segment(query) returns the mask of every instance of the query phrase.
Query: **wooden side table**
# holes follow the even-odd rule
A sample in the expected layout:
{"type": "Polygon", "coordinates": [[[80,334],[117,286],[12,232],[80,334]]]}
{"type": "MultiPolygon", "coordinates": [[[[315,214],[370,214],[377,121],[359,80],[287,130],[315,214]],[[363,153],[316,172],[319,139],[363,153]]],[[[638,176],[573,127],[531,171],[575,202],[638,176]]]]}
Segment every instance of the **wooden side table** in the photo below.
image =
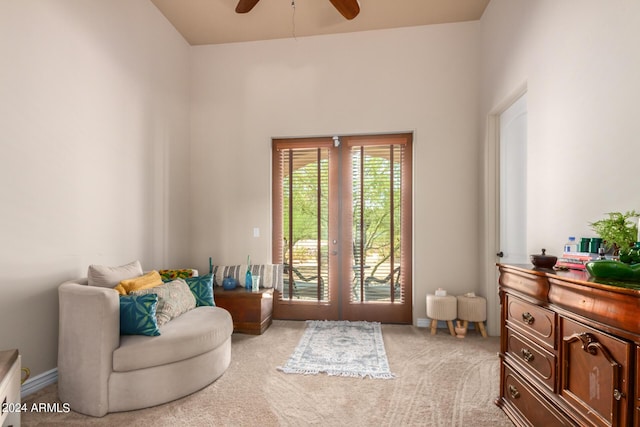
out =
{"type": "Polygon", "coordinates": [[[273,302],[273,289],[269,289],[263,288],[258,291],[251,291],[239,287],[233,290],[226,290],[218,286],[214,288],[214,299],[216,305],[229,311],[232,317],[234,326],[234,332],[238,332],[257,335],[261,334],[269,327],[272,322],[273,302]]]}
{"type": "Polygon", "coordinates": [[[20,356],[17,349],[0,352],[0,426],[20,427],[21,394],[21,365],[20,356]]]}

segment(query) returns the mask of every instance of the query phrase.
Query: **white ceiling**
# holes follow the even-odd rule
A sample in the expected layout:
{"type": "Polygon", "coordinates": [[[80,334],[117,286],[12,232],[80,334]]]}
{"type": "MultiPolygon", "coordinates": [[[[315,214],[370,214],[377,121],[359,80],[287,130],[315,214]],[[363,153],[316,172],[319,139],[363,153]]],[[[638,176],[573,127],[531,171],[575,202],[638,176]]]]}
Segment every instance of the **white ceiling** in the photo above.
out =
{"type": "Polygon", "coordinates": [[[346,20],[333,6],[329,0],[261,0],[248,14],[238,14],[234,11],[238,0],[151,0],[191,45],[213,44],[295,37],[325,34],[353,32],[380,29],[479,20],[490,0],[359,0],[361,12],[352,20],[346,20]],[[295,1],[295,9],[291,4],[295,1]]]}

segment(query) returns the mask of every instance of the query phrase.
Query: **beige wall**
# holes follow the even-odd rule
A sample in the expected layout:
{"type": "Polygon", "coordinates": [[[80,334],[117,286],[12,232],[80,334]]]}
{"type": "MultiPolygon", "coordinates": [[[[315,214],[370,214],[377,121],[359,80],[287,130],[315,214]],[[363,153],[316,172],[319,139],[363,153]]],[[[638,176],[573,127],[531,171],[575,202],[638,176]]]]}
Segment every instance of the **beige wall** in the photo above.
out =
{"type": "Polygon", "coordinates": [[[188,45],[150,2],[122,0],[101,1],[0,1],[0,162],[0,269],[3,273],[0,301],[0,349],[19,348],[25,365],[36,375],[57,367],[57,287],[61,281],[85,275],[90,263],[120,264],[139,258],[146,269],[174,263],[179,264],[188,261],[188,224],[185,214],[189,206],[188,165],[188,45]]]}
{"type": "MultiPolygon", "coordinates": [[[[606,2],[595,0],[492,0],[481,19],[481,77],[480,122],[483,127],[480,135],[486,135],[484,127],[488,120],[519,87],[526,85],[528,93],[528,141],[527,236],[529,253],[538,253],[543,246],[551,254],[559,255],[568,236],[587,237],[594,235],[588,224],[604,216],[606,212],[640,209],[637,173],[638,160],[640,156],[640,123],[637,105],[640,98],[640,51],[637,44],[640,39],[640,3],[632,0],[617,0],[606,2]]],[[[487,247],[483,264],[486,293],[495,295],[494,259],[495,247],[487,247]]],[[[488,155],[484,175],[487,179],[481,188],[481,194],[491,196],[493,166],[488,155]]],[[[484,219],[496,214],[491,206],[492,198],[487,199],[484,219]]],[[[480,241],[490,241],[493,235],[490,231],[480,241]]],[[[491,141],[485,141],[485,152],[490,153],[491,141]]]]}
{"type": "Polygon", "coordinates": [[[0,301],[0,348],[19,348],[34,375],[56,367],[57,287],[61,281],[85,274],[88,263],[119,264],[138,258],[146,269],[190,264],[206,271],[208,256],[221,263],[243,262],[248,252],[257,263],[270,260],[270,139],[276,137],[415,131],[414,222],[414,318],[425,317],[424,295],[441,286],[453,293],[475,290],[491,298],[490,319],[497,320],[491,241],[493,169],[485,123],[523,85],[528,86],[529,98],[529,251],[561,247],[568,235],[589,235],[588,223],[613,210],[639,209],[634,168],[640,153],[640,124],[633,109],[640,93],[638,51],[640,4],[631,0],[561,0],[493,0],[479,22],[272,41],[189,48],[151,3],[116,0],[97,2],[26,0],[0,3],[0,147],[3,161],[0,170],[0,267],[5,272],[0,301]],[[262,229],[260,238],[252,238],[253,226],[262,229]],[[557,186],[569,182],[572,190],[562,192],[557,186]]]}
{"type": "Polygon", "coordinates": [[[196,47],[192,51],[192,231],[191,239],[193,260],[200,269],[206,268],[209,255],[218,263],[242,263],[249,252],[255,262],[269,262],[271,258],[270,171],[271,137],[330,135],[414,131],[414,318],[426,317],[425,296],[440,286],[457,293],[478,289],[476,246],[478,199],[477,185],[479,152],[477,140],[478,52],[479,23],[472,22],[317,37],[196,47]],[[260,227],[260,238],[252,237],[252,227],[260,227]]]}

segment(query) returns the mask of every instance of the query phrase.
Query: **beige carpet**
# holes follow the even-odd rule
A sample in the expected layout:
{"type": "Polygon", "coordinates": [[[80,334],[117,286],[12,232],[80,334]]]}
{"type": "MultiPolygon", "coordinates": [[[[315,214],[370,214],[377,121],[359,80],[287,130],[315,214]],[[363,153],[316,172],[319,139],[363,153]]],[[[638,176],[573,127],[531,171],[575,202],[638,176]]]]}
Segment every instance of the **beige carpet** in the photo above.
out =
{"type": "MultiPolygon", "coordinates": [[[[285,363],[295,348],[304,331],[305,322],[277,321],[261,336],[233,334],[232,364],[224,375],[211,385],[187,397],[157,407],[136,411],[109,414],[102,418],[94,418],[74,413],[23,413],[23,426],[125,426],[301,426],[310,425],[333,426],[451,426],[496,427],[512,425],[493,402],[498,393],[499,381],[498,356],[498,338],[482,339],[472,330],[463,340],[452,337],[444,330],[439,330],[437,335],[431,336],[428,329],[402,325],[382,325],[383,337],[391,370],[398,377],[390,380],[328,376],[324,374],[312,375],[286,374],[275,369],[285,363]]],[[[56,385],[51,385],[24,399],[30,405],[35,402],[58,403],[56,385]]]]}

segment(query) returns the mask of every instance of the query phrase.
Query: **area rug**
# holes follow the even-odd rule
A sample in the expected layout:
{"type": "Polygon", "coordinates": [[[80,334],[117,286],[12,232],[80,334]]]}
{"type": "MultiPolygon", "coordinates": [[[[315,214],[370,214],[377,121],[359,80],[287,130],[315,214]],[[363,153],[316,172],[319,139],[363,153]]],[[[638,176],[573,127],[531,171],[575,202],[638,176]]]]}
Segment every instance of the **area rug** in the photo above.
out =
{"type": "Polygon", "coordinates": [[[284,366],[277,368],[285,373],[306,374],[326,373],[331,376],[364,377],[379,379],[390,379],[395,377],[390,371],[381,331],[380,323],[360,321],[355,322],[347,321],[307,321],[306,328],[303,335],[294,352],[284,366]]]}

